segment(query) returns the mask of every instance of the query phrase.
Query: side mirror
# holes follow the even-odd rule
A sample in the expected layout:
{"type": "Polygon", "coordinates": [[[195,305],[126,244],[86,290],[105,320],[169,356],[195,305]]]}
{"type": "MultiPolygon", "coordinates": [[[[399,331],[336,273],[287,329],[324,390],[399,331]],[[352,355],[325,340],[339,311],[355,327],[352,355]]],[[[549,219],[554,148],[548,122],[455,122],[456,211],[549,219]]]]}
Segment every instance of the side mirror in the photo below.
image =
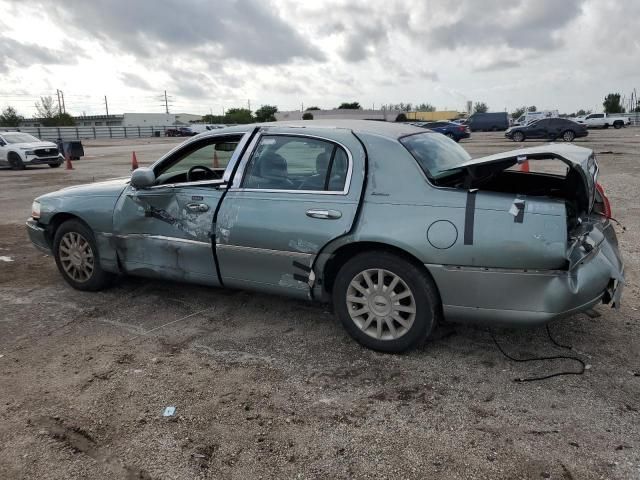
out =
{"type": "Polygon", "coordinates": [[[139,189],[143,189],[152,186],[155,182],[156,178],[154,173],[152,169],[144,167],[142,167],[133,171],[131,178],[131,184],[134,188],[139,189]]]}

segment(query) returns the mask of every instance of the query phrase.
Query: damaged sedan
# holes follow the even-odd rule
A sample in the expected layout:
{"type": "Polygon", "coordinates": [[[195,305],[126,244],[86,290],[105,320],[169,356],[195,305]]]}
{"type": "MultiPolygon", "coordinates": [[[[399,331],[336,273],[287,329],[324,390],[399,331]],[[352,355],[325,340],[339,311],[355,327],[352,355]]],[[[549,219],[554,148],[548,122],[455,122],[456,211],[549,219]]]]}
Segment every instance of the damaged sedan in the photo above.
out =
{"type": "Polygon", "coordinates": [[[597,181],[598,166],[592,150],[568,144],[550,144],[474,159],[453,140],[415,126],[362,121],[307,121],[237,126],[199,134],[173,149],[150,167],[135,170],[130,178],[71,187],[36,198],[27,227],[32,243],[53,255],[63,278],[76,289],[96,291],[105,287],[118,275],[134,275],[265,292],[330,303],[349,334],[361,344],[380,351],[399,352],[416,346],[428,337],[439,320],[529,326],[588,310],[601,303],[619,306],[624,281],[623,262],[618,247],[608,199],[597,181]],[[530,163],[558,166],[553,172],[526,171],[518,166],[530,163]]]}

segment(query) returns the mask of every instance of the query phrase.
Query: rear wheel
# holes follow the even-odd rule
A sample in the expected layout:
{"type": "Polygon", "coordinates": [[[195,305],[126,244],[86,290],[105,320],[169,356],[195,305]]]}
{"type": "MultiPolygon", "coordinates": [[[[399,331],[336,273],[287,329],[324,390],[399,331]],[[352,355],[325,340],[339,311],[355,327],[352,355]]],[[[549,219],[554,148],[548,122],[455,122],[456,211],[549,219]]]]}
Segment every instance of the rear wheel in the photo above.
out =
{"type": "Polygon", "coordinates": [[[575,138],[575,134],[573,131],[569,130],[563,132],[562,137],[564,142],[570,142],[574,140],[575,138]]]}
{"type": "Polygon", "coordinates": [[[453,134],[449,132],[445,134],[447,137],[453,140],[455,140],[455,138],[453,134]]]}
{"type": "Polygon", "coordinates": [[[8,156],[8,160],[11,166],[14,170],[24,170],[26,167],[23,162],[19,155],[13,152],[11,152],[8,156]]]}
{"type": "Polygon", "coordinates": [[[56,231],[53,244],[53,251],[58,268],[66,282],[76,289],[86,291],[95,291],[103,289],[109,285],[114,275],[103,270],[100,264],[98,252],[94,236],[91,230],[79,220],[67,220],[56,231]]]}
{"type": "Polygon", "coordinates": [[[615,129],[619,129],[623,127],[623,122],[617,121],[613,123],[613,125],[615,129]]]}
{"type": "Polygon", "coordinates": [[[57,164],[50,164],[48,165],[52,168],[56,168],[60,167],[61,164],[59,163],[55,163],[57,164]]]}
{"type": "Polygon", "coordinates": [[[349,334],[363,346],[380,351],[397,353],[415,347],[427,338],[436,324],[440,314],[440,300],[434,283],[426,273],[410,262],[401,257],[385,251],[372,251],[357,255],[343,265],[338,274],[333,289],[333,301],[336,314],[349,334]]]}
{"type": "Polygon", "coordinates": [[[608,124],[604,124],[603,128],[606,129],[610,128],[609,127],[609,125],[608,124]]]}
{"type": "Polygon", "coordinates": [[[525,136],[523,132],[517,131],[512,134],[512,139],[517,142],[521,142],[525,140],[525,136]]]}

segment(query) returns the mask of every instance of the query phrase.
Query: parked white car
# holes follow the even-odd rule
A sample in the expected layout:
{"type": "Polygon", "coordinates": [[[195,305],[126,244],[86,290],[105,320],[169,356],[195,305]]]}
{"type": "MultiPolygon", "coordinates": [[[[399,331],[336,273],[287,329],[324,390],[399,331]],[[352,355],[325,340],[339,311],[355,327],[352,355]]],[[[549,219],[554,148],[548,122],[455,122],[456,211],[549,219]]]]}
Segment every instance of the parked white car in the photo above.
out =
{"type": "Polygon", "coordinates": [[[42,141],[31,135],[23,132],[9,131],[0,131],[0,166],[10,166],[14,169],[21,170],[30,165],[38,165],[47,164],[53,168],[59,167],[63,163],[64,158],[60,153],[58,147],[54,142],[42,141]]]}
{"type": "Polygon", "coordinates": [[[202,133],[206,131],[214,130],[224,128],[226,127],[226,125],[216,124],[191,124],[189,128],[195,133],[197,134],[202,133]]]}
{"type": "Polygon", "coordinates": [[[617,115],[611,115],[604,113],[595,113],[582,117],[578,117],[576,121],[590,128],[607,128],[611,126],[618,129],[628,125],[631,123],[631,118],[617,115]]]}

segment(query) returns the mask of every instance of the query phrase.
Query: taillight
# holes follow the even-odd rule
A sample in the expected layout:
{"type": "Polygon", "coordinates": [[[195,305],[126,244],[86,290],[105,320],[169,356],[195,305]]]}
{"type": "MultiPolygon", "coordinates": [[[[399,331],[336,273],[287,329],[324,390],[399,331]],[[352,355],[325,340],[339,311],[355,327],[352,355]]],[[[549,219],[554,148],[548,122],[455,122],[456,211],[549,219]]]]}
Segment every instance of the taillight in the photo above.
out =
{"type": "Polygon", "coordinates": [[[459,127],[459,131],[464,132],[466,131],[466,128],[463,126],[459,126],[458,129],[459,127]]]}
{"type": "Polygon", "coordinates": [[[596,191],[595,200],[594,211],[608,218],[612,218],[612,211],[610,202],[607,196],[603,187],[600,183],[596,182],[596,191]]]}

